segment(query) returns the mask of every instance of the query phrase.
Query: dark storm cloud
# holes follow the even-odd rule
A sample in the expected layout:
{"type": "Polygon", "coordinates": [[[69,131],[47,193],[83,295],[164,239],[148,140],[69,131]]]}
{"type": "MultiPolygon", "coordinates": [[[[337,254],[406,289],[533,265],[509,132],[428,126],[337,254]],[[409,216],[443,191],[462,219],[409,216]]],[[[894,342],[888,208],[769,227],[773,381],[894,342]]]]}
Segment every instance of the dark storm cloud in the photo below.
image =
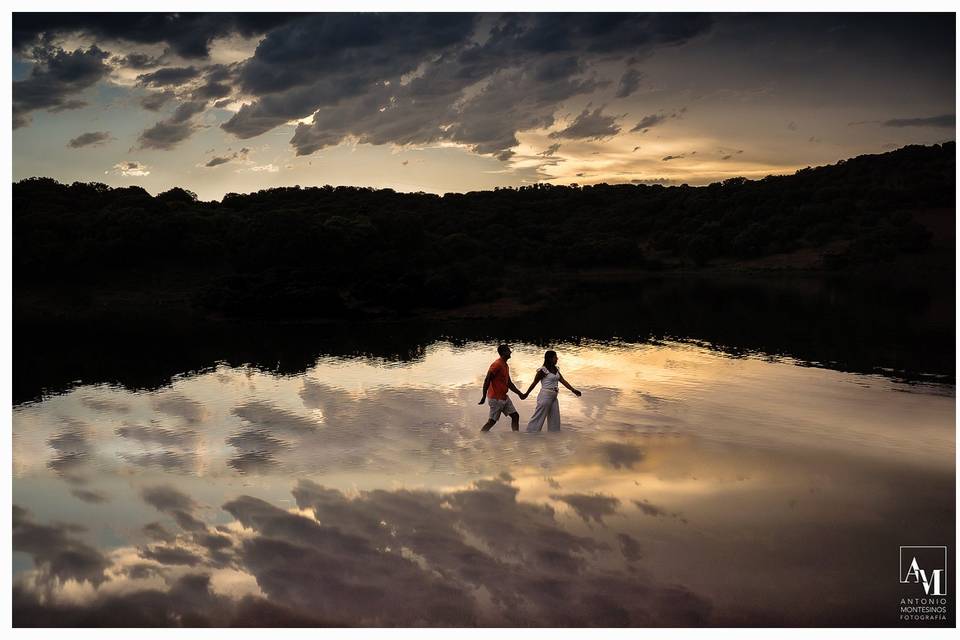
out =
{"type": "Polygon", "coordinates": [[[72,52],[50,47],[37,47],[31,53],[36,61],[25,79],[13,82],[13,100],[12,109],[14,130],[30,123],[30,114],[38,109],[57,110],[79,108],[86,105],[82,100],[71,98],[73,94],[82,92],[109,74],[110,67],[104,63],[108,54],[94,45],[85,50],[79,49],[72,52]]]}
{"type": "MultiPolygon", "coordinates": [[[[601,58],[641,57],[659,46],[677,45],[709,29],[710,19],[693,15],[674,17],[622,14],[611,17],[586,15],[562,16],[557,14],[493,16],[491,29],[479,42],[472,39],[479,22],[473,15],[401,14],[388,17],[326,14],[295,21],[270,33],[240,72],[240,89],[256,98],[221,126],[241,138],[253,137],[292,120],[314,115],[312,124],[299,124],[291,141],[299,156],[309,154],[350,137],[372,144],[415,144],[448,140],[464,144],[476,152],[508,159],[518,131],[553,125],[555,112],[562,101],[610,84],[596,77],[592,64],[601,58]]],[[[583,137],[614,135],[620,129],[610,120],[584,122],[583,137]]]]}
{"type": "Polygon", "coordinates": [[[95,549],[76,539],[70,535],[82,528],[60,524],[50,525],[43,525],[35,523],[26,509],[13,504],[12,531],[13,550],[27,553],[31,555],[36,566],[48,574],[61,580],[72,579],[91,582],[97,585],[105,579],[104,572],[110,565],[109,561],[95,549]]]}
{"type": "Polygon", "coordinates": [[[195,78],[200,75],[200,71],[193,65],[188,67],[173,67],[163,68],[151,73],[138,75],[137,79],[140,85],[158,87],[177,86],[195,78]]]}
{"type": "Polygon", "coordinates": [[[150,111],[157,111],[170,100],[175,97],[174,91],[165,90],[166,91],[154,92],[150,92],[140,100],[140,103],[143,108],[150,111]]]}
{"type": "Polygon", "coordinates": [[[592,110],[584,109],[570,125],[564,129],[551,134],[551,138],[586,139],[600,139],[616,135],[620,130],[620,126],[616,124],[616,116],[602,115],[602,107],[592,110]]]}
{"type": "MultiPolygon", "coordinates": [[[[66,34],[85,34],[107,42],[112,39],[145,44],[167,44],[168,52],[203,60],[214,37],[235,33],[249,35],[266,34],[249,60],[217,70],[194,65],[160,68],[159,61],[139,52],[111,58],[113,64],[151,70],[139,76],[142,86],[167,87],[203,79],[203,85],[190,87],[193,101],[219,101],[236,94],[249,101],[221,127],[240,138],[254,137],[289,122],[314,115],[311,123],[298,125],[291,141],[298,155],[306,155],[351,138],[370,144],[422,144],[448,140],[500,159],[510,158],[519,131],[552,126],[555,112],[565,100],[611,85],[611,80],[598,77],[599,62],[626,59],[632,66],[659,47],[679,45],[711,29],[711,18],[702,15],[624,14],[516,14],[479,16],[466,14],[325,14],[299,16],[240,14],[16,14],[14,45],[22,51],[32,42],[51,42],[66,34]]],[[[166,119],[140,133],[140,149],[172,149],[198,129],[192,120],[166,119]]],[[[608,117],[594,111],[568,132],[569,137],[601,138],[617,134],[620,128],[608,117]]],[[[641,72],[631,68],[621,78],[617,93],[623,97],[636,90],[641,72]]],[[[143,98],[144,109],[158,110],[167,99],[163,94],[143,98]]],[[[44,108],[79,107],[82,102],[63,99],[44,104],[44,108]]],[[[15,111],[17,126],[26,123],[27,108],[15,111]]]]}
{"type": "Polygon", "coordinates": [[[938,116],[915,118],[905,118],[891,119],[883,122],[882,125],[886,127],[893,127],[897,128],[908,127],[928,127],[951,128],[956,126],[956,119],[955,114],[946,114],[938,116]]]}
{"type": "Polygon", "coordinates": [[[624,98],[630,96],[640,87],[640,83],[643,75],[639,70],[630,67],[622,76],[619,83],[616,95],[617,98],[624,98]]]}
{"type": "Polygon", "coordinates": [[[614,515],[620,502],[616,497],[599,494],[585,494],[578,493],[574,494],[552,495],[551,498],[566,503],[586,522],[592,520],[603,525],[603,517],[614,515]]]}
{"type": "Polygon", "coordinates": [[[121,12],[101,13],[21,13],[13,13],[13,45],[15,50],[23,50],[39,40],[72,34],[83,34],[98,39],[109,39],[141,44],[164,44],[174,53],[185,58],[204,58],[208,56],[210,43],[215,38],[235,34],[247,37],[262,34],[292,19],[295,14],[273,13],[125,13],[121,12]]]}

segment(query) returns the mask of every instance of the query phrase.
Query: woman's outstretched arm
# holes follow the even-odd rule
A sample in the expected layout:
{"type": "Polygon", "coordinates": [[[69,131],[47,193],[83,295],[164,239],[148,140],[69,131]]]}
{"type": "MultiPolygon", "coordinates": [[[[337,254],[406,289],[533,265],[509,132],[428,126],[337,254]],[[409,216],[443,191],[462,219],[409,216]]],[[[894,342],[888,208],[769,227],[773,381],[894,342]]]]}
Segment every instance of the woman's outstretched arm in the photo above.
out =
{"type": "Polygon", "coordinates": [[[530,385],[526,392],[523,395],[524,400],[528,396],[533,389],[542,379],[544,375],[542,370],[538,370],[535,376],[534,380],[530,385]]]}
{"type": "Polygon", "coordinates": [[[574,393],[578,397],[582,395],[580,391],[571,386],[563,377],[561,373],[560,375],[558,369],[559,380],[564,386],[574,393]]]}

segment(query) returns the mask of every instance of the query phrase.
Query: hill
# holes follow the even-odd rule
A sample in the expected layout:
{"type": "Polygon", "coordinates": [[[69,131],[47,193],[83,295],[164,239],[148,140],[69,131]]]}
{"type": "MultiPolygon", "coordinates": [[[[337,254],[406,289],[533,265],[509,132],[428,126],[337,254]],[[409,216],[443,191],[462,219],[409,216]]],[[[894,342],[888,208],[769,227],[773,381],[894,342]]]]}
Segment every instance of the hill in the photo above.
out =
{"type": "Polygon", "coordinates": [[[582,287],[599,278],[627,278],[654,272],[797,270],[870,274],[894,270],[918,279],[952,279],[954,224],[955,142],[939,145],[910,147],[755,181],[736,178],[702,187],[646,185],[551,186],[547,184],[443,196],[349,187],[276,188],[248,194],[228,194],[219,202],[203,202],[179,187],[154,196],[139,187],[111,188],[101,183],[62,184],[48,178],[30,178],[13,184],[14,290],[21,312],[45,314],[68,308],[77,313],[96,313],[98,308],[158,303],[217,317],[331,318],[419,313],[508,300],[513,304],[536,304],[544,292],[543,281],[582,287]]]}

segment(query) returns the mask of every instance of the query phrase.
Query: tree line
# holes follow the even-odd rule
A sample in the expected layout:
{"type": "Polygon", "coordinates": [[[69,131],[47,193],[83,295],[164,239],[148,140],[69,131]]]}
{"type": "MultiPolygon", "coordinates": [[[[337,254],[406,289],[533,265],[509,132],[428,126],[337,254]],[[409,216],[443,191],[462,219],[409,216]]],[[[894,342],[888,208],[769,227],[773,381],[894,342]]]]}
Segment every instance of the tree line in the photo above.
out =
{"type": "Polygon", "coordinates": [[[337,316],[356,306],[390,309],[447,308],[497,297],[520,274],[535,270],[621,268],[652,271],[675,267],[700,268],[719,260],[741,260],[794,251],[806,247],[840,246],[826,257],[823,268],[836,269],[886,262],[901,254],[924,252],[930,247],[930,231],[913,219],[913,211],[955,206],[955,142],[929,146],[909,146],[888,153],[861,156],[832,165],[756,180],[734,178],[701,187],[624,184],[554,186],[545,184],[441,195],[355,187],[278,187],[206,202],[181,187],[152,196],[140,187],[113,188],[101,183],[62,184],[50,178],[30,178],[13,183],[14,289],[54,282],[83,284],[188,269],[207,282],[195,304],[228,315],[337,316]]]}

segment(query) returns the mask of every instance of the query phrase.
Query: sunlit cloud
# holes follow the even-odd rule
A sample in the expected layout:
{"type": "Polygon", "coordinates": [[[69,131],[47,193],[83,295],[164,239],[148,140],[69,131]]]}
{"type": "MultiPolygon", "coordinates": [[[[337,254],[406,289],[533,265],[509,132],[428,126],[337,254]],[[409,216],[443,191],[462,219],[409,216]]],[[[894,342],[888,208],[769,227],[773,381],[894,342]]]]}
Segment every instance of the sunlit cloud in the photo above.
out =
{"type": "Polygon", "coordinates": [[[127,177],[137,177],[150,175],[149,167],[137,161],[124,161],[113,166],[113,171],[118,174],[127,177]]]}

